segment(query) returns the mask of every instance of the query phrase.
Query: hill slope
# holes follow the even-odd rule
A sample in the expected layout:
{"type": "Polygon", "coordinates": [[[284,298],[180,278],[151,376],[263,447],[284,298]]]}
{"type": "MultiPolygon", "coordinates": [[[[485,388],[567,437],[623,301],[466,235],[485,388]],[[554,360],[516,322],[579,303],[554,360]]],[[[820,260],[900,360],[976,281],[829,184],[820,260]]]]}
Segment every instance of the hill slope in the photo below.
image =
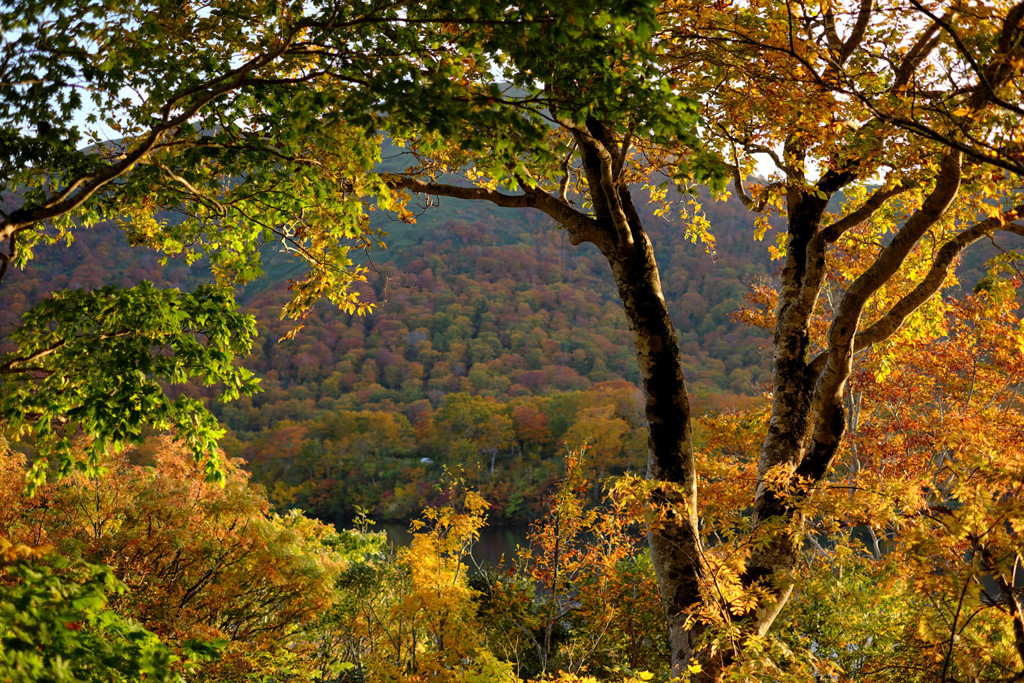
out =
{"type": "MultiPolygon", "coordinates": [[[[451,201],[422,213],[416,225],[383,222],[391,248],[365,256],[373,271],[363,295],[378,304],[373,316],[353,317],[325,305],[315,309],[294,341],[277,343],[292,324],[277,319],[287,295],[288,262],[272,252],[266,255],[268,276],[244,289],[239,301],[259,318],[260,336],[248,365],[265,377],[263,394],[215,408],[231,432],[224,443],[230,453],[246,455],[281,504],[300,504],[327,518],[347,517],[355,504],[376,509],[381,516],[400,518],[427,498],[437,463],[470,468],[470,478],[499,501],[498,515],[524,516],[550,476],[564,439],[603,438],[594,466],[608,472],[643,464],[643,424],[635,402],[636,369],[629,337],[606,263],[591,245],[573,249],[548,218],[537,212],[496,209],[488,204],[451,201]],[[527,479],[499,475],[507,469],[527,479]]],[[[766,246],[753,240],[752,216],[735,200],[704,207],[718,241],[714,257],[687,240],[681,222],[645,216],[661,265],[664,290],[676,322],[698,410],[744,404],[760,393],[767,378],[766,336],[730,319],[751,283],[772,273],[766,246]]],[[[29,272],[10,274],[0,295],[0,330],[12,329],[20,312],[51,289],[133,284],[141,279],[189,289],[206,277],[201,267],[160,266],[154,253],[129,248],[116,230],[103,228],[83,233],[70,249],[59,245],[41,249],[29,272]]]]}

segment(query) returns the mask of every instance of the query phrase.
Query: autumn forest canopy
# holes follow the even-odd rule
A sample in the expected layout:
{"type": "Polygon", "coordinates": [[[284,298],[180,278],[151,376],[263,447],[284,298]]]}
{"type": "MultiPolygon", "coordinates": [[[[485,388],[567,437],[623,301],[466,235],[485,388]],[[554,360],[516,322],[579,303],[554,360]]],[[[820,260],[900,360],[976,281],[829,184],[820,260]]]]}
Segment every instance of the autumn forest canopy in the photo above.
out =
{"type": "Polygon", "coordinates": [[[1020,315],[1024,228],[1024,3],[1009,1],[706,2],[631,0],[552,2],[317,0],[311,2],[22,0],[0,10],[0,680],[419,681],[1005,681],[1024,680],[1024,327],[1020,315]],[[527,542],[495,565],[475,562],[471,549],[488,523],[528,525],[527,542]],[[379,520],[408,524],[412,540],[397,549],[373,526],[379,520]]]}

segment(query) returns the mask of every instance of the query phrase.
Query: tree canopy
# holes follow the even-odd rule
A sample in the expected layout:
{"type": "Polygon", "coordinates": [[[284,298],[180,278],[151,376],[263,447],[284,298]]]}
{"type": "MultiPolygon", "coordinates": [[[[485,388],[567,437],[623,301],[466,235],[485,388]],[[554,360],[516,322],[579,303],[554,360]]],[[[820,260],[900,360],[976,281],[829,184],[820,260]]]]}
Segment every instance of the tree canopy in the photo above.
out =
{"type": "MultiPolygon", "coordinates": [[[[362,275],[346,249],[374,244],[368,213],[388,209],[411,221],[405,205],[413,194],[485,200],[502,207],[538,209],[558,223],[573,245],[593,244],[607,260],[632,335],[649,428],[646,497],[651,557],[668,620],[673,672],[715,681],[766,638],[794,591],[815,523],[840,516],[817,511],[834,476],[849,465],[860,407],[853,400],[858,368],[880,366],[875,382],[907,369],[917,340],[950,337],[953,304],[940,296],[956,259],[972,243],[1001,231],[1023,235],[1021,195],[1024,5],[1005,2],[949,7],[936,3],[700,3],[627,0],[556,5],[538,0],[508,6],[464,0],[433,2],[246,4],[216,1],[201,9],[163,2],[131,4],[26,2],[4,13],[1,28],[9,55],[0,82],[5,160],[3,183],[19,197],[0,223],[0,279],[12,264],[25,265],[39,241],[65,239],[101,219],[120,221],[134,241],[206,258],[225,286],[259,274],[261,246],[279,243],[309,268],[284,313],[298,316],[323,295],[352,312],[363,308],[348,286],[362,275]],[[633,194],[637,186],[672,211],[666,188],[705,183],[722,193],[727,182],[759,218],[753,237],[764,238],[774,214],[786,223],[771,249],[783,266],[758,320],[773,329],[771,407],[759,433],[753,480],[718,481],[750,518],[725,530],[702,523],[707,501],[731,499],[698,486],[714,467],[698,454],[677,332],[664,298],[656,251],[633,194]],[[405,168],[375,169],[383,135],[409,150],[405,168]],[[101,125],[117,132],[117,142],[87,135],[101,125]],[[775,168],[768,178],[751,177],[760,159],[775,168]]],[[[230,351],[243,351],[250,328],[240,318],[214,331],[192,328],[185,303],[136,294],[133,302],[165,311],[154,332],[132,326],[134,362],[119,359],[129,348],[120,327],[65,325],[59,297],[33,312],[17,349],[0,364],[6,388],[53,380],[63,393],[95,377],[74,378],[73,350],[83,343],[110,349],[130,375],[132,423],[181,424],[159,382],[193,376],[228,381],[227,395],[253,388],[249,379],[229,370],[230,351]],[[165,368],[163,346],[185,361],[165,368]],[[31,365],[44,352],[56,365],[31,365]]],[[[1019,631],[1024,620],[1011,578],[1020,565],[1020,542],[975,537],[970,578],[1003,580],[996,603],[1019,631]]],[[[100,443],[135,439],[138,433],[95,409],[105,398],[91,393],[72,424],[100,443]]],[[[960,486],[945,477],[911,514],[940,516],[947,531],[965,523],[960,486]]],[[[19,412],[32,394],[29,389],[5,409],[5,421],[46,440],[64,401],[37,405],[37,413],[19,412]]],[[[965,435],[962,449],[943,454],[937,466],[963,467],[984,452],[997,482],[1020,444],[999,455],[965,435]]],[[[1007,310],[1006,283],[998,280],[973,302],[988,314],[1007,310]]],[[[685,203],[692,238],[712,250],[715,238],[697,208],[685,203]]],[[[210,453],[211,424],[192,440],[198,453],[210,453]]],[[[946,679],[953,661],[957,616],[940,674],[946,679]]],[[[1014,493],[993,483],[989,501],[997,508],[1014,493]]],[[[991,401],[1017,416],[1021,401],[1009,396],[991,401]]],[[[1016,511],[997,513],[990,530],[1012,523],[1016,511]]],[[[999,366],[995,351],[977,359],[999,366]]],[[[84,316],[90,301],[71,303],[84,316]]]]}
{"type": "MultiPolygon", "coordinates": [[[[551,13],[543,2],[506,12],[473,3],[336,3],[248,6],[225,1],[200,8],[163,3],[70,3],[22,3],[4,12],[1,29],[8,57],[0,80],[5,161],[0,181],[10,194],[0,224],[0,284],[12,265],[26,267],[40,241],[74,240],[75,232],[107,219],[121,223],[132,241],[193,259],[206,257],[219,282],[230,285],[249,281],[261,272],[261,250],[276,247],[300,259],[308,272],[292,286],[294,297],[283,313],[298,318],[322,297],[356,313],[368,310],[350,286],[365,272],[348,257],[350,248],[368,248],[377,243],[367,221],[370,210],[395,210],[405,218],[397,183],[370,171],[380,157],[381,134],[415,141],[415,149],[433,154],[435,168],[460,164],[476,151],[482,177],[511,182],[517,155],[529,148],[553,159],[558,150],[548,150],[549,114],[566,94],[538,97],[523,86],[552,65],[536,49],[542,36],[552,49],[575,49],[590,63],[613,52],[635,57],[628,73],[609,63],[586,84],[589,92],[621,97],[663,129],[693,120],[693,107],[662,107],[663,91],[646,87],[648,39],[657,25],[652,7],[634,1],[600,11],[595,5],[551,13]],[[494,84],[495,69],[505,69],[504,84],[494,84]],[[453,155],[456,136],[462,151],[453,155]]],[[[22,361],[35,351],[24,349],[2,366],[8,384],[35,379],[22,361]]],[[[568,93],[576,88],[572,71],[554,71],[546,77],[568,93]]],[[[236,349],[244,344],[245,328],[236,328],[236,349]]],[[[172,333],[185,343],[186,329],[172,333]]]]}

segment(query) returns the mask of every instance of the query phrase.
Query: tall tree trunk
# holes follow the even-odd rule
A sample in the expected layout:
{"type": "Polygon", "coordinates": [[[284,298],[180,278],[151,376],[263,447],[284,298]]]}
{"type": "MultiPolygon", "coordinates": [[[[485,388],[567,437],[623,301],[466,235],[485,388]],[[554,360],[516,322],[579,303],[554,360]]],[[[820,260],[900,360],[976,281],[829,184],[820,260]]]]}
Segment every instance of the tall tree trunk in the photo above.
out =
{"type": "Polygon", "coordinates": [[[687,625],[689,611],[700,602],[701,546],[698,528],[696,476],[693,453],[691,418],[678,340],[664,298],[652,243],[644,231],[628,194],[622,191],[619,200],[629,220],[630,243],[610,240],[602,246],[602,252],[610,264],[630,329],[639,367],[649,429],[647,475],[654,484],[652,504],[665,514],[663,522],[651,529],[648,536],[652,559],[667,617],[674,675],[681,675],[693,656],[701,628],[687,625]]]}
{"type": "Polygon", "coordinates": [[[698,504],[690,409],[677,336],[664,297],[653,246],[644,229],[627,186],[618,176],[628,153],[627,141],[617,145],[613,127],[589,118],[585,129],[574,130],[601,238],[591,239],[609,262],[630,330],[638,364],[649,430],[647,476],[653,484],[650,503],[662,518],[648,532],[649,547],[667,620],[673,676],[682,676],[694,656],[703,627],[688,617],[701,600],[702,552],[698,526],[698,504]]]}
{"type": "MultiPolygon", "coordinates": [[[[784,522],[790,513],[786,503],[767,482],[766,476],[773,468],[784,467],[791,475],[800,462],[810,427],[814,377],[808,366],[810,339],[810,321],[824,280],[824,254],[811,239],[817,234],[827,201],[805,190],[793,188],[788,193],[788,236],[786,258],[782,273],[773,344],[771,417],[758,462],[758,480],[753,504],[752,525],[756,528],[774,520],[784,522]]],[[[773,596],[742,617],[758,635],[766,633],[791,594],[792,586],[786,579],[796,563],[797,550],[789,533],[775,533],[769,542],[758,545],[749,559],[741,581],[747,587],[764,584],[773,596]]]]}

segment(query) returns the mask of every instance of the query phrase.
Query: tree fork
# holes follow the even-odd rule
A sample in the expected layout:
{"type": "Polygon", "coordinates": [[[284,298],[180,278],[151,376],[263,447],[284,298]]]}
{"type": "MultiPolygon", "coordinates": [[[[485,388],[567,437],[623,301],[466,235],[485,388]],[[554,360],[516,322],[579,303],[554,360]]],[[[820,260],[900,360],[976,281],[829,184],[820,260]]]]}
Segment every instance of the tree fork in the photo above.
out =
{"type": "MultiPolygon", "coordinates": [[[[682,676],[695,656],[703,626],[691,618],[692,609],[701,602],[702,552],[698,525],[696,476],[692,437],[691,415],[677,335],[664,298],[654,250],[633,203],[628,186],[616,182],[609,188],[608,177],[615,160],[610,158],[611,130],[592,119],[587,126],[598,139],[589,144],[603,147],[604,154],[583,154],[583,167],[588,178],[603,178],[606,182],[589,187],[595,206],[616,206],[619,216],[598,216],[608,237],[597,244],[610,265],[631,333],[641,378],[648,427],[648,480],[654,483],[650,503],[655,510],[663,510],[666,517],[648,531],[648,542],[667,619],[673,676],[682,676]],[[628,239],[622,237],[625,226],[628,239]]],[[[577,137],[585,151],[588,142],[577,137]]]]}

